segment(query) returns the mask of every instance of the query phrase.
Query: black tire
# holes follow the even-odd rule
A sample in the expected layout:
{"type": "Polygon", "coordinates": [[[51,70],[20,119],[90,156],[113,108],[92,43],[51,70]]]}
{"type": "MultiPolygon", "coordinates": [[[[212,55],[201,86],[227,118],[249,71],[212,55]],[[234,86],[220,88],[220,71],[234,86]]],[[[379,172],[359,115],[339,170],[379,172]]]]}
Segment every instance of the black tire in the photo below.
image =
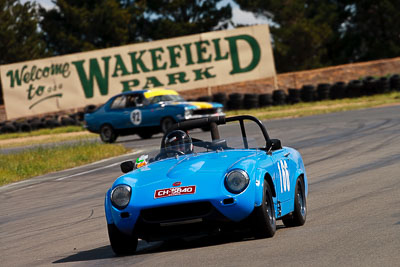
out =
{"type": "Polygon", "coordinates": [[[213,95],[212,101],[215,102],[219,103],[225,106],[226,106],[227,100],[227,98],[226,93],[217,93],[213,95]]]}
{"type": "Polygon", "coordinates": [[[68,117],[62,117],[61,120],[61,124],[64,126],[76,125],[77,124],[74,118],[68,117]]]}
{"type": "Polygon", "coordinates": [[[197,101],[206,102],[210,102],[212,101],[212,97],[210,96],[200,96],[202,97],[198,97],[197,100],[197,101]]]}
{"type": "Polygon", "coordinates": [[[55,119],[46,119],[44,122],[45,128],[49,128],[52,129],[58,127],[62,126],[61,125],[60,122],[59,122],[55,119]]]}
{"type": "Polygon", "coordinates": [[[161,131],[165,134],[168,130],[175,122],[171,117],[166,117],[161,120],[160,128],[161,126],[161,131]]]}
{"type": "Polygon", "coordinates": [[[391,90],[395,90],[400,91],[400,75],[396,74],[390,77],[390,86],[391,90]]]}
{"type": "Polygon", "coordinates": [[[250,109],[259,107],[258,106],[258,95],[256,94],[245,94],[244,96],[243,103],[243,107],[246,109],[250,109]]]}
{"type": "Polygon", "coordinates": [[[259,97],[259,105],[260,107],[264,107],[273,105],[273,103],[272,94],[260,94],[259,97]]]}
{"type": "Polygon", "coordinates": [[[376,93],[376,80],[371,76],[367,76],[362,82],[362,91],[364,95],[372,95],[376,93]]]}
{"type": "Polygon", "coordinates": [[[352,98],[361,96],[361,94],[362,84],[360,80],[353,80],[349,82],[346,89],[346,96],[352,98]]]}
{"type": "Polygon", "coordinates": [[[145,139],[149,139],[153,136],[153,132],[147,131],[141,131],[137,133],[140,138],[145,139]]]}
{"type": "Polygon", "coordinates": [[[239,93],[231,93],[233,94],[229,94],[229,99],[227,103],[227,108],[230,110],[237,110],[242,108],[243,102],[243,94],[239,93]]]}
{"type": "Polygon", "coordinates": [[[290,104],[295,104],[300,102],[301,100],[301,94],[299,89],[291,88],[289,88],[288,91],[288,95],[287,102],[290,104]]]}
{"type": "Polygon", "coordinates": [[[317,89],[317,99],[320,100],[326,100],[330,98],[330,95],[331,85],[327,83],[320,83],[322,84],[318,84],[317,89]]]}
{"type": "Polygon", "coordinates": [[[32,130],[32,128],[30,124],[26,122],[22,123],[21,123],[19,128],[21,132],[31,132],[32,130]]]}
{"type": "Polygon", "coordinates": [[[106,124],[102,126],[100,130],[100,136],[101,140],[105,143],[114,143],[118,136],[112,126],[108,124],[106,124]]]}
{"type": "Polygon", "coordinates": [[[285,93],[284,90],[280,89],[276,90],[274,90],[272,95],[273,97],[274,105],[285,105],[286,103],[286,98],[287,98],[285,93]]]}
{"type": "Polygon", "coordinates": [[[84,113],[90,113],[94,112],[97,108],[96,105],[88,105],[84,107],[84,113]]]}
{"type": "Polygon", "coordinates": [[[306,102],[310,102],[314,101],[315,89],[316,88],[312,85],[303,85],[301,89],[301,97],[302,101],[306,102]]]}
{"type": "Polygon", "coordinates": [[[305,191],[304,184],[302,178],[298,178],[297,182],[296,183],[295,193],[294,206],[294,211],[289,215],[284,217],[282,220],[285,226],[288,227],[300,226],[304,225],[305,221],[306,221],[307,209],[305,191]]]}
{"type": "Polygon", "coordinates": [[[12,124],[11,123],[7,123],[3,125],[0,130],[1,133],[13,133],[17,132],[17,128],[12,124]]]}
{"type": "Polygon", "coordinates": [[[43,122],[40,120],[35,120],[30,123],[32,130],[44,129],[46,127],[44,123],[45,122],[43,122]]]}
{"type": "Polygon", "coordinates": [[[111,246],[111,247],[115,254],[119,256],[126,255],[131,255],[135,253],[137,248],[138,240],[137,236],[135,235],[130,236],[125,234],[118,230],[118,228],[113,224],[108,224],[108,233],[111,246]]]}
{"type": "Polygon", "coordinates": [[[276,219],[273,201],[272,198],[272,193],[268,182],[264,180],[263,196],[263,200],[262,205],[254,208],[253,214],[254,218],[253,227],[252,227],[256,238],[262,238],[271,237],[275,235],[276,229],[276,219]]]}
{"type": "Polygon", "coordinates": [[[84,112],[81,111],[76,113],[76,118],[78,122],[83,122],[84,120],[84,112]]]}
{"type": "Polygon", "coordinates": [[[390,80],[386,77],[381,77],[378,81],[380,93],[385,93],[389,92],[391,88],[390,87],[390,80]]]}
{"type": "Polygon", "coordinates": [[[345,82],[341,81],[334,83],[330,90],[330,98],[333,99],[341,99],[345,97],[345,91],[347,86],[345,82]]]}

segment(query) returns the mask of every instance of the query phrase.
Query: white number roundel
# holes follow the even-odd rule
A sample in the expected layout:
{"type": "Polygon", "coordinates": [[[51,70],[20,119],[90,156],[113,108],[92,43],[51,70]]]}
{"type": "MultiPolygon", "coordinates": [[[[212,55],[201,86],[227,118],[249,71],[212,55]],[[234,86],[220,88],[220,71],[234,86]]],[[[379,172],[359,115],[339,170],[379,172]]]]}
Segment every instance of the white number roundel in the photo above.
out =
{"type": "Polygon", "coordinates": [[[132,111],[130,115],[131,122],[135,125],[140,125],[142,120],[142,114],[140,110],[138,109],[136,109],[132,111]]]}

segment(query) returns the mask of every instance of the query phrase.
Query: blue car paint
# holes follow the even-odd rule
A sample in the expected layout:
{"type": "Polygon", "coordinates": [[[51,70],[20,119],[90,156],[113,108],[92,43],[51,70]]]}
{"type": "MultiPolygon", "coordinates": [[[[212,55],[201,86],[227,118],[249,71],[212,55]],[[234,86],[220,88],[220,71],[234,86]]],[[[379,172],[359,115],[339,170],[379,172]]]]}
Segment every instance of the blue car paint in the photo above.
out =
{"type": "MultiPolygon", "coordinates": [[[[194,110],[199,108],[191,102],[185,101],[173,101],[157,103],[134,107],[115,109],[111,109],[111,105],[116,98],[120,96],[132,94],[144,94],[149,90],[141,90],[137,91],[125,92],[111,97],[107,102],[92,113],[85,113],[85,126],[90,132],[99,133],[101,126],[108,124],[117,130],[138,128],[145,127],[156,127],[160,125],[163,118],[170,117],[176,122],[178,122],[186,120],[185,115],[185,110],[194,110]],[[131,118],[133,110],[140,110],[142,118],[140,124],[136,125],[131,122],[131,118]]],[[[223,108],[223,104],[211,102],[212,108],[223,108]]],[[[215,115],[225,115],[222,113],[218,114],[212,114],[215,115]]]]}
{"type": "Polygon", "coordinates": [[[277,151],[273,151],[271,156],[262,150],[248,149],[239,149],[220,151],[215,151],[181,156],[177,158],[171,158],[151,163],[143,168],[137,169],[118,178],[107,193],[105,201],[105,211],[108,224],[115,224],[119,230],[127,234],[131,234],[139,215],[141,209],[172,205],[176,204],[203,201],[209,201],[219,212],[232,221],[240,221],[248,217],[256,206],[260,206],[262,202],[264,179],[267,173],[271,178],[276,195],[273,199],[277,219],[294,211],[294,193],[297,179],[302,176],[304,180],[306,197],[308,193],[307,178],[300,154],[294,149],[285,147],[277,151]],[[224,185],[225,174],[234,169],[242,169],[248,173],[250,180],[248,187],[241,194],[233,194],[227,191],[224,185]],[[111,190],[120,184],[131,185],[132,191],[130,203],[125,209],[119,210],[112,206],[110,199],[111,190]],[[196,193],[191,195],[181,195],[155,199],[154,192],[158,189],[171,188],[175,181],[181,181],[183,186],[196,185],[196,193]],[[290,184],[290,189],[285,192],[281,188],[282,178],[276,163],[284,160],[290,160],[294,164],[289,164],[288,169],[290,184]],[[225,205],[222,201],[228,198],[234,198],[233,204],[225,205]],[[122,218],[120,213],[129,213],[128,218],[122,218]],[[278,213],[278,206],[282,208],[278,213]]]}

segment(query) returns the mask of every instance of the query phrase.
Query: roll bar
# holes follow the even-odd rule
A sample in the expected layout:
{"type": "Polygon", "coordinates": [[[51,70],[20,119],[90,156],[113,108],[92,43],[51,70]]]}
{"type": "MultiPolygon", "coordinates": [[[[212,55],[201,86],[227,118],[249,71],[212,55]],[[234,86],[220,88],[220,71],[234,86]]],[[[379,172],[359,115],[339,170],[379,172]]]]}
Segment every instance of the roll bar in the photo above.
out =
{"type": "Polygon", "coordinates": [[[204,118],[185,121],[176,123],[172,125],[162,139],[162,143],[161,148],[163,145],[165,136],[170,132],[176,130],[182,130],[187,131],[196,128],[210,127],[211,134],[212,140],[220,140],[220,135],[218,129],[218,125],[222,125],[228,122],[239,121],[241,129],[243,141],[246,149],[248,147],[246,131],[244,125],[244,120],[249,120],[255,122],[260,128],[266,141],[266,148],[268,149],[272,146],[272,142],[263,123],[255,117],[250,115],[239,115],[237,116],[228,117],[222,116],[216,116],[204,118]]]}

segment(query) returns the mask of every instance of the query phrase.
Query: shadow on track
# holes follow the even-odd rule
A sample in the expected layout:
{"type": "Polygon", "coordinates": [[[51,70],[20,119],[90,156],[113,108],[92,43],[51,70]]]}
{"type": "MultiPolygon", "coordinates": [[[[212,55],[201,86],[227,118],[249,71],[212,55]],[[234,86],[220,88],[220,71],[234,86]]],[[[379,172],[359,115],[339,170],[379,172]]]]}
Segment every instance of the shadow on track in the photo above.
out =
{"type": "MultiPolygon", "coordinates": [[[[140,255],[144,255],[152,253],[156,253],[191,249],[205,247],[223,245],[228,243],[253,241],[257,239],[246,233],[237,233],[233,234],[219,234],[208,236],[202,236],[180,239],[176,239],[165,241],[152,242],[148,243],[144,241],[139,240],[137,252],[131,256],[140,255]]],[[[121,258],[113,253],[110,245],[105,246],[85,251],[81,251],[73,255],[71,255],[53,262],[53,264],[60,263],[80,262],[96,260],[116,258],[121,258]]],[[[286,227],[278,225],[276,229],[281,229],[286,227]]]]}

